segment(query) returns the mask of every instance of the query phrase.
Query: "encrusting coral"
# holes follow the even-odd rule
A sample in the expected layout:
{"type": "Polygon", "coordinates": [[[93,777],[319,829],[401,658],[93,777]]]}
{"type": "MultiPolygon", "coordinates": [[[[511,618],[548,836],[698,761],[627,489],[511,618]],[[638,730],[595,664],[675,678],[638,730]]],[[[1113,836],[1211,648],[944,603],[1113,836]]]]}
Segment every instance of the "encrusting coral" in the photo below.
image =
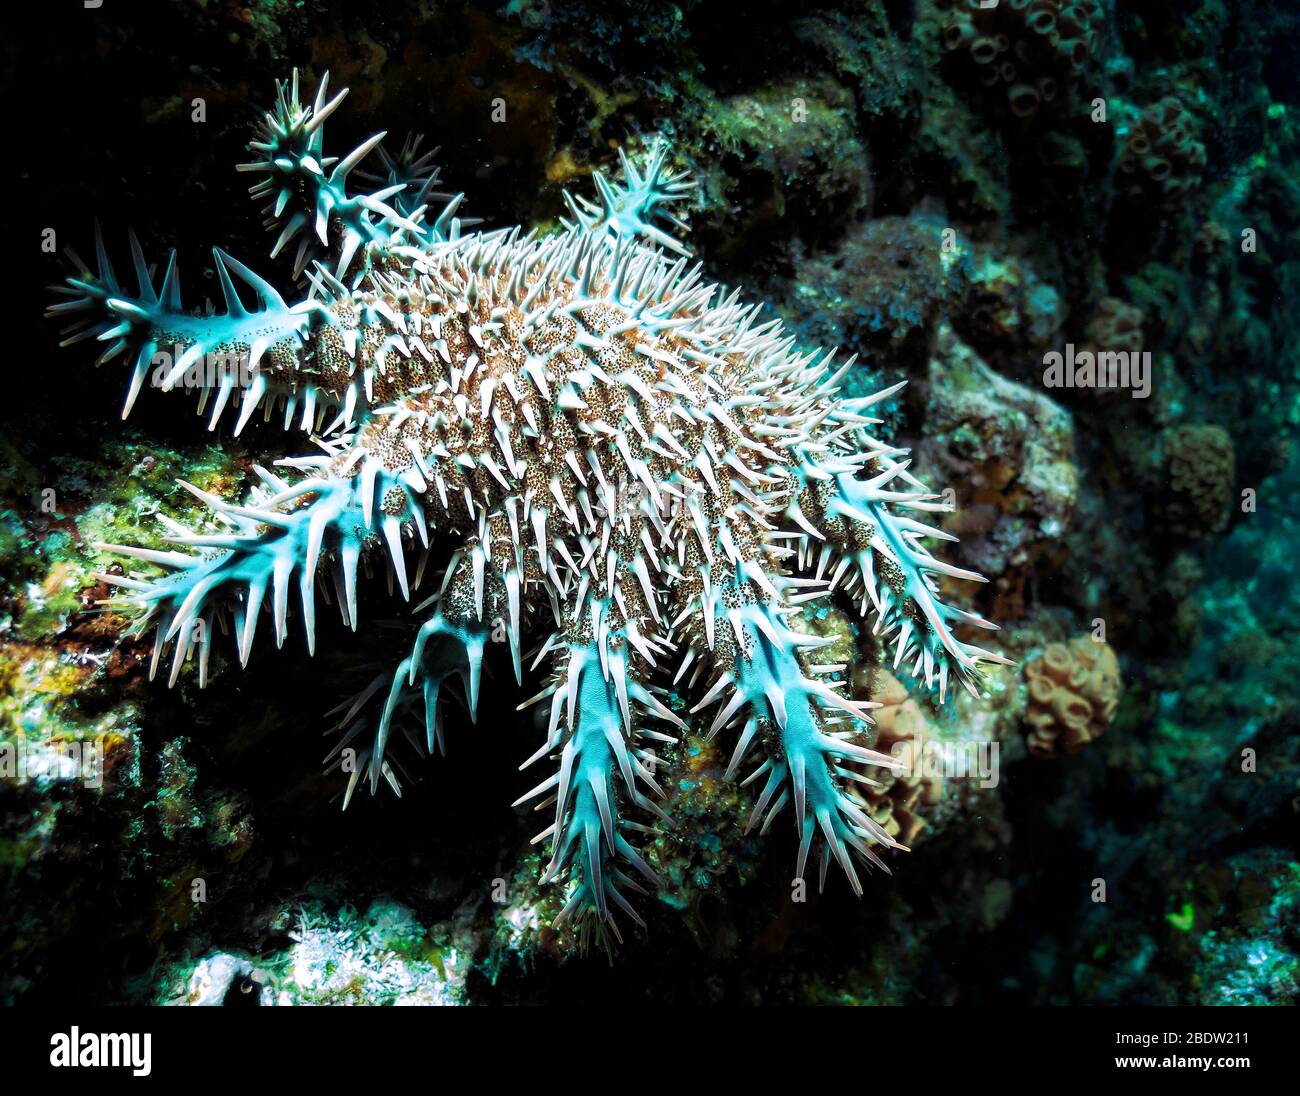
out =
{"type": "Polygon", "coordinates": [[[1104,733],[1112,721],[1119,702],[1121,685],[1118,660],[1111,646],[1087,636],[1079,636],[1066,643],[1050,643],[1040,656],[1027,662],[1024,669],[1028,691],[1028,704],[1025,717],[1028,750],[1032,756],[1042,759],[1055,758],[1059,752],[1074,753],[1104,733]]]}
{"type": "Polygon", "coordinates": [[[152,669],[170,645],[172,682],[192,657],[204,682],[215,626],[231,617],[241,663],[247,662],[264,609],[282,646],[296,592],[300,628],[312,650],[317,587],[331,589],[346,625],[357,628],[358,567],[376,561],[407,600],[445,552],[451,557],[427,599],[407,657],[348,704],[333,762],[351,773],[345,803],[359,783],[399,785],[387,751],[394,730],[428,753],[443,746],[437,699],[448,678],[460,677],[473,716],[489,633],[500,628],[521,681],[526,637],[538,638],[533,667],[548,661],[549,731],[531,762],[553,755],[558,769],[527,796],[553,808],[552,855],[542,879],[570,884],[562,919],[611,928],[614,908],[640,923],[624,892],[641,889],[626,869],[656,881],[628,834],[647,827],[629,816],[662,816],[644,744],[668,737],[642,725],[647,717],[684,728],[658,672],[672,658],[681,690],[695,690],[694,712],[719,703],[710,731],[741,727],[729,774],[753,751],[762,785],[749,825],[793,806],[800,874],[819,833],[822,872],[833,856],[860,894],[853,858],[884,868],[875,850],[900,843],[843,791],[849,763],[895,769],[899,762],[851,741],[872,705],[840,695],[839,666],[817,665],[808,654],[825,641],[790,627],[803,602],[843,587],[893,646],[893,660],[943,696],[953,679],[974,692],[981,663],[1008,660],[956,637],[954,626],[994,627],[939,598],[939,577],[980,578],[931,555],[925,538],[956,539],[909,515],[949,508],[909,473],[906,452],[870,435],[868,409],[895,389],[854,401],[836,397],[851,360],[835,368],[832,353],[800,354],[778,323],[707,282],[670,229],[684,227],[669,211],[692,192],[658,144],[640,165],[623,156],[623,183],[596,176],[597,200],[569,197],[571,219],[550,236],[513,228],[463,234],[454,196],[431,221],[425,214],[436,172],[414,143],[386,160],[379,191],[352,194],[349,179],[383,134],[338,159],[324,154],[323,125],[346,93],[300,100],[297,74],[284,85],[245,166],[278,234],[273,255],[298,239],[295,267],[311,288],[296,304],[225,251],[213,250],[224,310],[184,311],[174,253],[157,281],[132,236],[137,292],[122,286],[97,235],[97,271],[81,268],[50,312],[75,319],[68,341],[92,337],[107,345],[101,361],[128,351],[135,367],[124,410],[129,412],[160,348],[181,348],[160,384],[167,390],[215,356],[238,363],[203,387],[200,412],[215,389],[211,426],[235,403],[238,434],[258,409],[312,435],[321,453],[280,461],[243,504],[199,492],[214,521],[198,531],[162,517],[176,550],[103,546],[166,571],[103,576],[154,633],[152,669]]]}

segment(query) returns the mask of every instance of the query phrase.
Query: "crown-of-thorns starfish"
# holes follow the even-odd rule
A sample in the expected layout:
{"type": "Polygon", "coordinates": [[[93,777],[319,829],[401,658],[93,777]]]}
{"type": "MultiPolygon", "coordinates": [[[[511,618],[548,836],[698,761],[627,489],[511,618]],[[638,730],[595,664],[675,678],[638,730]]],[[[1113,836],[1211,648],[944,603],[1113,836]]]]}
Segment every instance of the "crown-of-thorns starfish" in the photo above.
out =
{"type": "Polygon", "coordinates": [[[128,412],[160,345],[185,348],[162,382],[167,389],[212,355],[234,355],[247,369],[225,371],[212,387],[211,428],[238,403],[237,434],[258,408],[312,434],[322,453],[280,461],[242,505],[202,494],[214,522],[199,532],[163,518],[177,550],[112,549],[165,569],[165,575],[105,575],[154,636],[153,668],[170,645],[172,682],[193,655],[204,683],[215,616],[230,612],[243,664],[265,610],[282,645],[294,596],[307,646],[313,649],[316,588],[332,584],[345,624],[357,627],[357,571],[363,558],[382,559],[405,599],[424,576],[431,542],[451,552],[435,594],[422,602],[409,656],[347,706],[335,760],[350,748],[358,759],[347,789],[397,782],[385,745],[398,727],[429,751],[442,746],[437,698],[444,681],[460,676],[473,715],[492,622],[505,626],[517,680],[526,636],[540,640],[533,666],[548,662],[549,730],[532,761],[553,757],[559,768],[527,796],[554,810],[547,880],[569,886],[563,914],[610,925],[615,907],[640,924],[624,893],[656,877],[627,837],[661,812],[646,749],[671,737],[645,725],[685,726],[666,702],[670,686],[695,699],[693,712],[720,705],[709,732],[739,727],[730,774],[753,754],[762,785],[749,825],[793,806],[800,874],[819,835],[822,873],[833,856],[860,894],[854,858],[884,868],[872,846],[899,847],[843,790],[864,766],[896,763],[852,741],[872,705],[842,696],[841,666],[816,664],[808,653],[825,642],[791,626],[803,602],[844,587],[914,675],[943,696],[953,678],[974,691],[979,663],[1007,660],[955,637],[953,625],[994,626],[939,599],[939,576],[980,579],[931,555],[925,538],[955,539],[910,515],[948,508],[909,473],[906,452],[874,438],[867,409],[897,389],[859,400],[840,399],[834,354],[801,354],[778,322],[709,283],[659,222],[684,228],[669,211],[693,193],[685,174],[669,173],[667,146],[656,144],[641,168],[624,157],[622,184],[597,176],[597,200],[568,197],[571,219],[550,235],[511,228],[463,235],[453,196],[431,222],[425,214],[437,171],[413,141],[384,162],[378,192],[350,194],[350,173],[379,142],[373,137],[340,161],[323,154],[323,122],[343,96],[300,102],[296,73],[266,118],[249,165],[280,249],[301,234],[295,266],[311,283],[297,304],[220,249],[214,253],[225,309],[183,310],[174,252],[158,282],[131,237],[137,291],[121,285],[96,233],[97,271],[81,268],[50,313],[74,315],[70,341],[90,336],[134,357],[128,412]]]}

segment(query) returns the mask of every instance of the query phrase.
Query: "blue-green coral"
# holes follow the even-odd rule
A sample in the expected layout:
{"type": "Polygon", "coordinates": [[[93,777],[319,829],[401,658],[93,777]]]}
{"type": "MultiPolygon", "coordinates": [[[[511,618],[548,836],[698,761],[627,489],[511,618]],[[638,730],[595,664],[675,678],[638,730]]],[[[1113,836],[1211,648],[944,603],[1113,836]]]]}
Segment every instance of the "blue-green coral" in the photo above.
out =
{"type": "Polygon", "coordinates": [[[836,367],[833,353],[800,353],[781,325],[689,268],[676,209],[693,191],[658,143],[641,166],[624,157],[622,183],[597,177],[597,200],[569,197],[570,219],[551,235],[511,228],[465,234],[454,197],[428,218],[437,172],[413,141],[384,161],[377,192],[351,193],[349,180],[382,133],[339,160],[325,155],[323,124],[344,96],[300,100],[296,75],[281,90],[246,163],[280,250],[297,239],[295,270],[311,283],[306,297],[292,304],[271,284],[219,249],[215,253],[224,310],[184,311],[174,253],[158,283],[132,237],[137,292],[122,286],[97,235],[97,270],[81,267],[50,312],[74,318],[69,340],[92,337],[134,360],[127,413],[163,348],[181,350],[155,377],[167,389],[215,355],[238,364],[204,386],[200,410],[215,389],[210,425],[238,403],[237,434],[259,409],[311,434],[321,452],[280,462],[242,504],[200,493],[214,520],[201,531],[164,519],[176,550],[115,549],[166,571],[104,576],[154,635],[153,668],[171,646],[172,681],[193,657],[203,681],[217,618],[232,617],[241,663],[247,662],[263,610],[284,643],[294,593],[308,647],[313,646],[316,589],[331,584],[346,625],[357,627],[357,574],[363,559],[382,561],[405,599],[423,582],[431,546],[452,551],[406,658],[346,706],[334,761],[371,789],[399,782],[386,753],[390,736],[423,716],[419,747],[441,747],[437,698],[447,678],[461,677],[473,715],[489,634],[502,630],[520,681],[526,636],[540,639],[532,666],[549,659],[547,738],[532,760],[555,757],[559,768],[527,797],[555,810],[546,879],[569,886],[563,917],[612,927],[614,909],[640,922],[625,893],[656,877],[630,840],[645,818],[663,817],[647,745],[669,736],[642,723],[685,727],[659,671],[675,661],[674,685],[699,697],[693,711],[720,704],[710,732],[740,726],[731,773],[754,751],[762,786],[750,826],[793,806],[801,872],[819,834],[821,871],[835,858],[860,893],[853,858],[884,868],[873,846],[899,847],[843,790],[843,780],[864,778],[845,762],[891,767],[898,763],[855,742],[872,705],[842,696],[841,665],[817,665],[809,653],[826,642],[789,626],[803,602],[843,587],[913,675],[943,696],[954,679],[974,691],[981,663],[1006,660],[955,636],[954,626],[993,626],[940,600],[939,579],[980,577],[934,557],[923,541],[954,538],[910,515],[949,508],[909,473],[906,451],[871,436],[868,410],[897,389],[850,401],[838,393],[852,359],[836,367]]]}

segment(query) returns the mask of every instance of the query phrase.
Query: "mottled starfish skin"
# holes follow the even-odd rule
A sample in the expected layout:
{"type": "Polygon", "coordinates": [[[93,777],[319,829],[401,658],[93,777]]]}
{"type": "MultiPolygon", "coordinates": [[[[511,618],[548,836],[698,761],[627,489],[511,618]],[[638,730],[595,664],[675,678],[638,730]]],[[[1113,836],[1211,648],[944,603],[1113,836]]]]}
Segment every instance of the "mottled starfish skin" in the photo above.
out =
{"type": "Polygon", "coordinates": [[[793,630],[800,604],[837,587],[848,589],[915,675],[943,695],[952,676],[973,690],[980,662],[1005,660],[953,636],[953,623],[993,626],[938,599],[938,575],[979,579],[930,555],[924,538],[954,539],[907,514],[946,509],[908,471],[904,452],[873,438],[864,410],[894,390],[857,402],[839,398],[833,355],[801,354],[779,324],[687,269],[683,246],[653,221],[690,190],[658,148],[642,169],[624,159],[624,185],[596,177],[600,202],[569,198],[572,221],[550,236],[505,229],[462,236],[453,200],[432,225],[423,216],[434,169],[409,141],[400,158],[383,157],[391,185],[372,195],[349,196],[346,178],[377,140],[338,162],[323,156],[323,121],[342,97],[299,103],[296,74],[252,147],[278,249],[300,236],[296,267],[311,280],[310,296],[293,305],[245,266],[216,251],[226,310],[201,316],[183,311],[173,258],[157,289],[133,238],[138,293],[123,290],[98,240],[98,272],[81,271],[52,312],[87,313],[73,332],[136,354],[128,412],[159,345],[186,347],[164,383],[173,385],[205,353],[247,355],[254,365],[249,389],[222,382],[215,394],[211,425],[237,400],[237,433],[258,407],[314,433],[324,454],[281,462],[243,506],[204,495],[215,523],[198,533],[166,521],[177,551],[115,550],[165,567],[165,576],[108,576],[155,634],[153,667],[172,646],[172,682],[193,655],[203,683],[216,614],[230,612],[244,663],[265,609],[282,645],[293,599],[310,648],[318,584],[332,582],[344,620],[356,628],[356,577],[362,557],[384,558],[404,598],[426,565],[431,537],[455,550],[435,594],[421,603],[410,655],[346,706],[335,763],[355,752],[348,798],[359,782],[398,784],[385,752],[392,731],[423,725],[422,748],[442,747],[437,695],[448,677],[460,676],[473,715],[490,630],[504,628],[519,681],[526,638],[540,639],[534,665],[547,661],[548,735],[531,761],[557,757],[557,771],[524,798],[553,809],[552,858],[542,881],[568,884],[567,915],[611,924],[615,908],[640,921],[624,894],[656,879],[627,836],[662,814],[646,750],[684,722],[665,703],[669,678],[702,708],[720,706],[710,729],[739,728],[730,774],[751,756],[762,784],[750,826],[791,806],[799,838],[798,873],[818,840],[822,873],[834,857],[860,894],[854,858],[884,868],[873,846],[899,847],[843,789],[866,766],[896,763],[854,742],[872,705],[843,697],[838,666],[815,665],[809,652],[826,642],[793,630]],[[241,301],[232,274],[258,294],[255,310],[241,301]]]}

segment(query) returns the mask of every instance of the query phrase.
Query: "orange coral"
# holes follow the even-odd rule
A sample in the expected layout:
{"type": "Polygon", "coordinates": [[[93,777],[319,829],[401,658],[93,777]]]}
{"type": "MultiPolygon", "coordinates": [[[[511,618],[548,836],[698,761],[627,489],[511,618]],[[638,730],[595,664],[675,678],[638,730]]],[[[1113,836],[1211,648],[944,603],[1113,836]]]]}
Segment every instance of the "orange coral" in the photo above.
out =
{"type": "Polygon", "coordinates": [[[1053,758],[1061,751],[1072,754],[1105,732],[1114,717],[1122,690],[1118,659],[1110,645],[1081,635],[1068,643],[1051,643],[1040,656],[1026,663],[1025,674],[1028,686],[1028,707],[1025,718],[1028,730],[1027,743],[1030,754],[1043,759],[1053,758]]]}

